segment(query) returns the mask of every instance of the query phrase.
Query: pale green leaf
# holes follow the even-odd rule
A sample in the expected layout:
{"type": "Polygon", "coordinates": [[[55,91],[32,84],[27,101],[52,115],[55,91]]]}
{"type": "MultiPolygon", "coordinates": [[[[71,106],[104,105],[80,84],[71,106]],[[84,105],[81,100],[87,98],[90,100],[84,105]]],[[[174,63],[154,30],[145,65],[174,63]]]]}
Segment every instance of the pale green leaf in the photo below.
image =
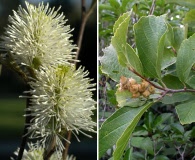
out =
{"type": "Polygon", "coordinates": [[[195,122],[195,101],[189,101],[191,102],[181,104],[177,106],[176,107],[176,111],[179,117],[179,119],[182,125],[185,124],[189,124],[193,122],[195,122]]]}
{"type": "Polygon", "coordinates": [[[115,24],[114,27],[114,35],[111,40],[112,45],[113,45],[117,52],[119,62],[122,66],[127,67],[131,67],[135,69],[135,70],[141,74],[142,74],[142,66],[137,54],[135,52],[131,46],[126,42],[127,37],[127,33],[129,24],[130,18],[129,12],[125,13],[126,14],[123,14],[118,20],[115,24]],[[127,15],[127,13],[128,13],[128,17],[123,15],[127,15]]]}
{"type": "Polygon", "coordinates": [[[183,23],[186,24],[188,24],[190,26],[195,26],[195,9],[191,10],[190,11],[186,13],[184,20],[183,18],[183,23]]]}
{"type": "Polygon", "coordinates": [[[178,4],[182,6],[185,6],[191,8],[195,8],[195,1],[193,0],[166,0],[166,3],[174,3],[178,4]]]}
{"type": "Polygon", "coordinates": [[[135,35],[136,39],[136,44],[138,51],[139,57],[143,66],[145,76],[147,76],[155,78],[161,78],[161,65],[165,43],[166,34],[167,30],[167,26],[165,20],[165,15],[157,17],[155,16],[149,16],[140,18],[140,20],[134,26],[135,35]]]}
{"type": "Polygon", "coordinates": [[[182,82],[186,82],[186,80],[187,80],[190,73],[191,69],[195,62],[195,35],[194,33],[191,37],[183,41],[180,48],[178,52],[177,58],[176,67],[177,74],[179,78],[182,82]]]}
{"type": "MultiPolygon", "coordinates": [[[[126,12],[126,14],[125,12],[122,16],[121,15],[115,23],[113,27],[113,33],[115,33],[117,29],[121,24],[123,22],[130,16],[130,12],[126,12]]],[[[124,36],[124,42],[125,40],[126,34],[122,36],[124,36]]],[[[125,32],[124,31],[124,33],[125,33],[125,32]]]]}
{"type": "Polygon", "coordinates": [[[188,100],[192,98],[195,98],[195,96],[191,93],[176,93],[171,95],[167,95],[160,101],[164,104],[173,104],[177,102],[183,102],[188,100]]]}
{"type": "Polygon", "coordinates": [[[132,98],[132,93],[131,93],[128,91],[117,91],[116,93],[116,97],[118,104],[119,107],[127,106],[134,107],[138,107],[144,104],[145,102],[146,101],[139,99],[141,98],[132,98]]]}
{"type": "Polygon", "coordinates": [[[131,108],[129,109],[131,110],[127,111],[131,113],[128,118],[128,122],[130,122],[128,126],[127,126],[125,130],[117,141],[116,148],[113,154],[114,160],[119,160],[121,157],[129,140],[132,133],[135,127],[139,121],[144,112],[148,111],[146,110],[154,103],[148,103],[140,107],[136,108],[131,108]]]}
{"type": "MultiPolygon", "coordinates": [[[[123,15],[127,14],[126,13],[124,14],[120,17],[119,18],[118,20],[115,25],[117,24],[117,22],[121,22],[122,23],[118,24],[118,28],[115,29],[117,30],[113,29],[115,30],[114,35],[111,40],[111,43],[116,50],[117,52],[119,62],[122,66],[126,67],[127,63],[127,61],[126,57],[124,53],[124,51],[126,47],[126,40],[127,36],[126,36],[128,28],[130,18],[128,17],[130,16],[126,17],[125,17],[124,21],[123,19],[123,15]],[[120,21],[123,20],[122,22],[120,21]]],[[[115,28],[115,26],[113,27],[115,28]]]]}
{"type": "Polygon", "coordinates": [[[123,67],[119,64],[116,51],[113,47],[111,44],[110,46],[106,48],[103,50],[104,54],[101,58],[100,56],[101,70],[104,74],[106,74],[112,79],[117,82],[119,82],[120,77],[123,76],[131,78],[129,77],[131,77],[135,79],[138,79],[138,77],[136,76],[125,67],[123,67]]]}

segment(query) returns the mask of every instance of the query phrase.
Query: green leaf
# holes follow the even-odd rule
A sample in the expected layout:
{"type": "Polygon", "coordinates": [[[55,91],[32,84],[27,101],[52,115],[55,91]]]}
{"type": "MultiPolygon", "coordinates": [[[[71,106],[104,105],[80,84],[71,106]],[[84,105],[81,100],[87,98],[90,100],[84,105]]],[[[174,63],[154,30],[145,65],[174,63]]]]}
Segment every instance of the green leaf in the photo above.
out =
{"type": "Polygon", "coordinates": [[[167,29],[166,36],[165,47],[171,46],[174,40],[174,35],[173,28],[168,22],[167,25],[168,28],[167,29]]]}
{"type": "Polygon", "coordinates": [[[174,27],[173,30],[174,37],[173,46],[176,51],[178,51],[182,42],[185,38],[185,28],[184,27],[182,28],[178,27],[174,27]]]}
{"type": "Polygon", "coordinates": [[[187,80],[190,73],[191,69],[195,62],[195,35],[194,33],[191,37],[183,41],[180,48],[178,52],[177,58],[176,67],[177,74],[179,78],[182,82],[186,82],[186,80],[187,80]]]}
{"type": "Polygon", "coordinates": [[[128,126],[130,122],[129,121],[129,116],[133,116],[132,113],[129,112],[130,107],[124,107],[118,110],[103,123],[100,129],[99,134],[99,157],[104,156],[102,155],[106,153],[105,152],[115,144],[117,140],[127,127],[128,126]]]}
{"type": "Polygon", "coordinates": [[[122,67],[119,63],[117,58],[117,54],[115,49],[114,49],[112,45],[111,45],[103,50],[104,54],[101,58],[100,56],[101,70],[104,74],[106,74],[112,79],[117,82],[119,82],[120,78],[122,75],[126,77],[131,77],[135,79],[138,79],[138,77],[127,69],[126,67],[122,67]]]}
{"type": "Polygon", "coordinates": [[[99,8],[100,12],[102,10],[108,10],[113,11],[113,7],[107,4],[99,4],[99,8]]]}
{"type": "Polygon", "coordinates": [[[118,1],[116,0],[109,0],[110,5],[114,8],[117,9],[121,8],[120,7],[120,5],[118,1]]]}
{"type": "Polygon", "coordinates": [[[165,15],[157,17],[153,16],[142,17],[134,26],[135,35],[136,39],[136,44],[138,51],[139,57],[142,63],[144,69],[143,73],[144,71],[145,76],[147,76],[155,78],[161,78],[161,65],[163,54],[165,40],[166,36],[167,26],[165,20],[165,15]]]}
{"type": "Polygon", "coordinates": [[[142,149],[148,151],[146,152],[152,155],[154,154],[153,147],[153,143],[149,137],[144,138],[146,137],[132,137],[131,140],[131,145],[134,147],[142,149]]]}
{"type": "Polygon", "coordinates": [[[166,3],[174,3],[178,4],[182,6],[185,6],[191,8],[195,8],[195,1],[193,0],[166,0],[166,3]]]}
{"type": "Polygon", "coordinates": [[[115,94],[116,90],[107,90],[107,97],[109,102],[113,105],[117,105],[117,103],[115,94]]]}
{"type": "Polygon", "coordinates": [[[143,154],[138,151],[134,151],[133,154],[133,160],[145,160],[145,158],[144,154],[143,154]]]}
{"type": "Polygon", "coordinates": [[[183,135],[184,131],[184,127],[180,124],[178,123],[175,123],[171,124],[172,131],[173,130],[178,134],[179,134],[183,135]]]}
{"type": "Polygon", "coordinates": [[[186,13],[184,20],[183,18],[183,22],[184,24],[188,24],[188,25],[193,27],[194,25],[195,27],[195,9],[191,10],[190,11],[186,13]]]}
{"type": "Polygon", "coordinates": [[[194,89],[195,89],[195,72],[193,71],[194,72],[191,71],[190,75],[187,81],[186,82],[188,85],[194,89]]]}
{"type": "Polygon", "coordinates": [[[131,123],[133,123],[130,120],[135,118],[136,114],[144,107],[134,108],[136,109],[129,107],[123,107],[118,110],[103,123],[100,129],[99,134],[99,157],[100,157],[110,148],[114,145],[121,135],[129,125],[131,123]]]}
{"type": "Polygon", "coordinates": [[[156,158],[152,160],[168,160],[170,159],[166,156],[162,155],[158,155],[155,157],[156,158]]]}
{"type": "Polygon", "coordinates": [[[134,0],[122,0],[122,3],[121,8],[123,12],[126,12],[127,10],[127,6],[128,8],[132,8],[132,6],[137,2],[134,0]]]}
{"type": "Polygon", "coordinates": [[[148,131],[151,132],[153,127],[154,118],[154,114],[151,112],[147,112],[146,114],[145,112],[145,117],[144,122],[146,126],[148,131]]]}
{"type": "Polygon", "coordinates": [[[161,70],[163,70],[176,62],[176,58],[173,52],[169,49],[165,48],[164,50],[162,63],[161,66],[161,70]]]}
{"type": "Polygon", "coordinates": [[[189,124],[193,122],[195,122],[195,101],[189,101],[191,102],[181,104],[176,106],[176,111],[179,117],[179,119],[182,125],[185,124],[189,124]]]}
{"type": "Polygon", "coordinates": [[[118,91],[117,89],[116,96],[116,97],[118,104],[119,107],[127,106],[134,107],[138,107],[144,104],[145,103],[144,99],[143,101],[139,98],[130,98],[132,97],[132,93],[128,91],[118,91]]]}
{"type": "Polygon", "coordinates": [[[133,132],[133,136],[148,136],[148,132],[145,127],[141,126],[136,126],[136,127],[133,132]]]}
{"type": "Polygon", "coordinates": [[[123,160],[132,160],[132,158],[133,148],[131,148],[133,147],[129,148],[126,152],[123,160]]]}
{"type": "Polygon", "coordinates": [[[126,40],[129,23],[130,19],[130,15],[129,12],[128,12],[119,17],[119,18],[115,24],[113,29],[114,31],[114,35],[111,40],[112,45],[113,45],[117,52],[119,62],[122,66],[127,67],[131,67],[135,69],[135,70],[141,74],[142,74],[142,66],[137,54],[135,52],[132,47],[128,44],[127,44],[126,40]]]}
{"type": "Polygon", "coordinates": [[[156,127],[157,127],[163,123],[167,120],[172,116],[172,113],[163,113],[156,118],[155,119],[153,123],[154,123],[153,126],[156,127]]]}
{"type": "Polygon", "coordinates": [[[120,136],[116,144],[116,148],[113,154],[114,160],[119,160],[123,153],[128,142],[133,131],[135,127],[139,121],[144,112],[148,111],[146,110],[154,103],[150,102],[152,103],[148,103],[140,107],[136,108],[130,108],[129,106],[129,111],[127,111],[131,113],[128,118],[129,125],[125,127],[127,128],[125,130],[122,134],[122,136],[120,133],[120,136]]]}
{"type": "Polygon", "coordinates": [[[169,75],[164,76],[163,79],[162,79],[165,84],[168,88],[175,89],[179,89],[184,88],[184,86],[178,78],[178,77],[168,74],[169,75]]]}
{"type": "Polygon", "coordinates": [[[188,100],[192,98],[195,98],[195,96],[191,93],[176,93],[174,94],[165,96],[162,100],[161,102],[164,104],[173,104],[177,102],[183,102],[188,100]]]}

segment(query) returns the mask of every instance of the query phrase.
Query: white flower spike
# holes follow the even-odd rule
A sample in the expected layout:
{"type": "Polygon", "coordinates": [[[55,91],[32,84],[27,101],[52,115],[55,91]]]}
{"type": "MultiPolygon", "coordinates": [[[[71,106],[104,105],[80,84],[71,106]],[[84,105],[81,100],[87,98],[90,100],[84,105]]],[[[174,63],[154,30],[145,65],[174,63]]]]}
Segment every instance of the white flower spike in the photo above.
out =
{"type": "Polygon", "coordinates": [[[65,25],[67,21],[63,13],[57,14],[60,8],[56,11],[54,11],[54,8],[50,9],[48,4],[44,7],[43,3],[38,5],[37,7],[26,2],[26,10],[19,6],[18,12],[13,11],[14,15],[9,17],[10,24],[6,29],[5,36],[2,37],[3,41],[1,44],[1,48],[6,51],[13,57],[17,64],[21,65],[26,65],[31,67],[37,70],[43,63],[48,65],[57,64],[61,64],[68,63],[68,61],[74,61],[75,56],[75,52],[72,51],[76,49],[76,46],[72,44],[72,41],[70,40],[71,34],[70,26],[65,25]]]}
{"type": "Polygon", "coordinates": [[[29,91],[32,96],[30,97],[31,101],[29,109],[31,112],[31,116],[33,117],[31,127],[29,128],[29,132],[32,132],[32,138],[42,137],[42,144],[51,145],[52,141],[55,141],[57,148],[62,151],[63,149],[62,139],[67,140],[63,137],[67,131],[71,131],[77,138],[76,134],[82,133],[88,136],[84,131],[91,132],[95,132],[94,128],[96,125],[96,123],[92,121],[91,117],[94,113],[91,111],[95,109],[95,102],[92,98],[92,93],[90,92],[94,90],[94,84],[90,84],[91,80],[87,78],[88,72],[84,71],[84,69],[80,68],[76,71],[74,65],[69,65],[63,66],[61,65],[57,67],[42,68],[39,72],[36,72],[36,76],[37,78],[35,82],[31,82],[29,83],[32,89],[29,91]]]}

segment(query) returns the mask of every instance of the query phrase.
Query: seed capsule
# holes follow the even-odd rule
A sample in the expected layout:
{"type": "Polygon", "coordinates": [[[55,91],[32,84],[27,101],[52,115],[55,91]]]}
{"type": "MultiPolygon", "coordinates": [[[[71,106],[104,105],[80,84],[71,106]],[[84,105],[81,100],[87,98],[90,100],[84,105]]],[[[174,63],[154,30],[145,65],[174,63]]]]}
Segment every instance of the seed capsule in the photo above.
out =
{"type": "Polygon", "coordinates": [[[151,94],[154,94],[155,93],[155,89],[154,86],[150,86],[149,85],[148,90],[151,94]]]}
{"type": "Polygon", "coordinates": [[[149,82],[148,82],[144,80],[143,79],[141,84],[146,88],[149,86],[149,82]]]}
{"type": "Polygon", "coordinates": [[[132,85],[129,87],[130,92],[133,93],[137,93],[138,91],[138,85],[136,84],[132,85]]]}
{"type": "Polygon", "coordinates": [[[127,83],[128,80],[129,79],[123,76],[121,76],[120,79],[120,83],[123,85],[127,83]]]}
{"type": "Polygon", "coordinates": [[[138,91],[137,93],[133,93],[132,96],[132,98],[136,98],[140,97],[140,93],[138,91]]]}
{"type": "Polygon", "coordinates": [[[136,80],[132,78],[129,78],[129,83],[132,85],[136,84],[136,80]]]}
{"type": "Polygon", "coordinates": [[[142,83],[138,85],[139,91],[139,92],[143,92],[147,89],[146,88],[145,84],[142,84],[142,83]]]}
{"type": "Polygon", "coordinates": [[[150,93],[148,90],[145,90],[142,94],[145,98],[149,97],[150,93]]]}

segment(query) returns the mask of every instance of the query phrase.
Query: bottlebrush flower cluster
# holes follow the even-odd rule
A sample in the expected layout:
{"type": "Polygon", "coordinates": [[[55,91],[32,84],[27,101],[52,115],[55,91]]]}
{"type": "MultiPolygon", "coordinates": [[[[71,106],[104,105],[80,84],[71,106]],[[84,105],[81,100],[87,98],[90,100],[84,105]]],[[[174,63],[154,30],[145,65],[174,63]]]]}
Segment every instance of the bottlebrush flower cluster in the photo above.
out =
{"type": "Polygon", "coordinates": [[[54,143],[57,151],[60,152],[64,149],[63,140],[67,141],[65,137],[66,133],[70,130],[75,136],[81,133],[90,137],[85,131],[90,132],[95,132],[94,128],[97,124],[92,121],[93,110],[95,109],[95,102],[92,98],[92,92],[95,86],[88,77],[88,72],[81,67],[78,70],[73,63],[75,60],[75,50],[77,49],[76,45],[72,44],[70,26],[66,25],[66,20],[63,14],[64,13],[58,14],[59,9],[56,11],[48,5],[39,4],[37,7],[26,2],[26,10],[20,6],[18,12],[14,11],[14,15],[9,17],[9,24],[6,30],[5,34],[2,38],[1,47],[6,53],[29,78],[28,83],[31,89],[24,93],[28,93],[27,98],[30,98],[30,105],[28,109],[30,113],[28,116],[32,117],[30,126],[28,129],[32,138],[40,138],[40,147],[49,148],[50,143],[54,143]],[[28,69],[22,69],[26,67],[28,69]]]}

